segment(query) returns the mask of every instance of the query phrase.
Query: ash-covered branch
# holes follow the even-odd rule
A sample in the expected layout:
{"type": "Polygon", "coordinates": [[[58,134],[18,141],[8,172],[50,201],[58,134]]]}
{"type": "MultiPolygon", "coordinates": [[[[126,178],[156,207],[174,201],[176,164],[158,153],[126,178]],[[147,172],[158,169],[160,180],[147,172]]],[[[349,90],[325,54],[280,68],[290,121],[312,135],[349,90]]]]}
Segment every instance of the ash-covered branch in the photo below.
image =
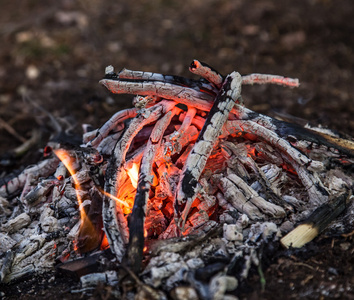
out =
{"type": "Polygon", "coordinates": [[[191,205],[195,198],[198,191],[198,183],[200,175],[203,170],[220,133],[222,127],[226,121],[233,106],[236,100],[240,96],[241,90],[241,77],[239,73],[234,72],[226,77],[225,81],[219,93],[203,127],[193,148],[186,161],[183,169],[183,173],[180,178],[178,192],[176,198],[177,212],[179,204],[186,203],[182,218],[183,226],[185,222],[191,205]]]}

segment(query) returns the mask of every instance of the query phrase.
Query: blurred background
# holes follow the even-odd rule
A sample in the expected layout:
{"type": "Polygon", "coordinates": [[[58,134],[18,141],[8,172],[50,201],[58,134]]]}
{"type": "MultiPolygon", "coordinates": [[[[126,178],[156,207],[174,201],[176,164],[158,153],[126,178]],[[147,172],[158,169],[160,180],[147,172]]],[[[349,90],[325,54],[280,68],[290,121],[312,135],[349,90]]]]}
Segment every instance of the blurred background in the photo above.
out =
{"type": "Polygon", "coordinates": [[[7,153],[31,137],[34,128],[47,129],[48,121],[43,112],[35,106],[41,106],[59,120],[65,120],[66,128],[71,127],[80,133],[82,123],[88,123],[97,128],[119,109],[131,106],[132,96],[110,95],[98,82],[104,75],[106,65],[112,65],[117,69],[126,68],[195,77],[187,70],[192,59],[198,59],[209,64],[224,75],[236,70],[243,74],[255,72],[275,74],[299,78],[302,86],[298,89],[288,89],[277,86],[262,86],[244,87],[243,92],[245,103],[249,108],[269,115],[286,114],[350,134],[354,127],[353,113],[354,19],[354,2],[350,0],[335,1],[327,0],[276,1],[262,0],[192,0],[185,2],[170,0],[103,1],[99,0],[48,0],[44,2],[27,0],[0,0],[0,154],[7,153]]]}

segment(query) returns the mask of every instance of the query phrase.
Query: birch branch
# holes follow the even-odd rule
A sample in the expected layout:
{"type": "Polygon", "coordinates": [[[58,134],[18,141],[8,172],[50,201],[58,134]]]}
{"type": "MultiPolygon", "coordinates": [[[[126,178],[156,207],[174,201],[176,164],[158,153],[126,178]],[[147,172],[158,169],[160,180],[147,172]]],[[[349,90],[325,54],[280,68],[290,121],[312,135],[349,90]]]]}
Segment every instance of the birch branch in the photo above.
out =
{"type": "Polygon", "coordinates": [[[140,71],[135,71],[124,68],[117,74],[117,78],[122,79],[127,79],[145,81],[158,81],[191,88],[198,91],[203,90],[209,93],[217,94],[217,90],[215,87],[208,83],[179,76],[173,75],[167,75],[156,73],[140,71]]]}
{"type": "Polygon", "coordinates": [[[183,169],[183,173],[180,179],[178,191],[176,198],[176,204],[177,206],[185,202],[186,204],[182,218],[182,229],[183,227],[191,205],[195,198],[198,190],[198,181],[208,159],[221,131],[222,126],[226,121],[231,110],[236,100],[240,96],[241,90],[241,77],[239,73],[233,72],[232,74],[228,75],[219,93],[195,144],[186,161],[183,169]]]}

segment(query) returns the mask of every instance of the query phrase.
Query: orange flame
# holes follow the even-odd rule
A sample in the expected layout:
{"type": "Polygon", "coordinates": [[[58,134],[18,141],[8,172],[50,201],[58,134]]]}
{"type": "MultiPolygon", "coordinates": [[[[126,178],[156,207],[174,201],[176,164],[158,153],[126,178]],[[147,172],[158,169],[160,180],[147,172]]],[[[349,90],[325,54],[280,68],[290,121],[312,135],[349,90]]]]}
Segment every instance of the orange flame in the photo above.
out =
{"type": "Polygon", "coordinates": [[[99,243],[98,239],[100,234],[95,228],[87,215],[83,206],[83,202],[80,193],[81,187],[79,182],[74,168],[75,162],[75,158],[66,150],[62,149],[54,150],[55,155],[60,159],[67,169],[73,178],[75,190],[79,207],[81,220],[79,232],[77,239],[73,241],[73,249],[78,252],[85,253],[92,250],[97,247],[97,242],[99,243]]]}
{"type": "Polygon", "coordinates": [[[86,214],[82,206],[82,199],[80,195],[79,191],[81,188],[73,167],[73,166],[75,162],[75,158],[72,157],[69,152],[63,149],[55,149],[57,150],[53,150],[56,156],[62,161],[66,168],[68,170],[72,177],[74,182],[76,194],[78,202],[80,209],[80,216],[82,221],[86,218],[86,214]]]}
{"type": "Polygon", "coordinates": [[[132,185],[135,188],[137,188],[138,179],[139,175],[139,165],[135,163],[134,162],[131,168],[127,170],[127,174],[129,175],[132,185]]]}
{"type": "Polygon", "coordinates": [[[131,206],[129,204],[122,200],[110,194],[109,193],[102,190],[101,191],[102,193],[107,196],[118,202],[123,205],[129,208],[131,208],[131,206]]]}

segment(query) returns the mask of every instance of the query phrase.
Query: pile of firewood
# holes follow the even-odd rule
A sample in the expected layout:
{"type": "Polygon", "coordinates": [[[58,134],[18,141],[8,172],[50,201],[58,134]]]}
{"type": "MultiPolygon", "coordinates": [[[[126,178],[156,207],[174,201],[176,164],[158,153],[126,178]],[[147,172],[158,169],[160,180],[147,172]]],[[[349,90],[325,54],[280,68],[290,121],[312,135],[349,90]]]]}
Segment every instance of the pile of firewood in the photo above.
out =
{"type": "MultiPolygon", "coordinates": [[[[134,108],[117,112],[100,129],[85,131],[82,146],[76,147],[50,142],[44,151],[45,159],[13,178],[7,178],[0,188],[0,245],[1,281],[6,283],[32,273],[51,271],[60,261],[62,269],[71,261],[109,248],[113,256],[106,270],[81,276],[82,291],[90,292],[99,282],[114,286],[116,295],[164,298],[167,294],[176,299],[227,299],[233,299],[239,281],[246,279],[252,266],[261,269],[261,245],[279,240],[284,247],[300,247],[310,241],[352,204],[353,177],[352,170],[354,143],[324,128],[303,127],[257,113],[245,107],[241,95],[241,86],[248,84],[275,84],[297,88],[298,80],[274,75],[254,74],[243,76],[236,72],[224,76],[205,64],[194,59],[189,70],[202,78],[196,80],[180,77],[124,69],[116,74],[111,66],[106,68],[105,78],[99,82],[112,92],[137,95],[133,101],[134,108]],[[135,283],[127,289],[126,281],[135,283]],[[294,229],[299,222],[306,220],[303,224],[294,229]]],[[[353,209],[348,209],[344,218],[352,220],[353,209]]]]}

